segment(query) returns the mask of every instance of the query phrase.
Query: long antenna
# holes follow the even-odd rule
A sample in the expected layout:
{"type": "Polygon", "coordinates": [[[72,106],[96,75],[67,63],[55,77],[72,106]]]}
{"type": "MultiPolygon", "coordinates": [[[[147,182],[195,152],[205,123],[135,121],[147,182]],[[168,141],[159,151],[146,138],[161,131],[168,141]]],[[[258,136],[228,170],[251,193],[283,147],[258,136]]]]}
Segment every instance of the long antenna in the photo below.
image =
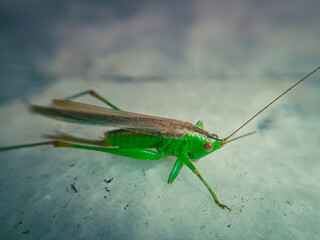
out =
{"type": "Polygon", "coordinates": [[[251,132],[250,132],[235,138],[228,141],[226,141],[222,142],[222,145],[224,145],[228,143],[232,142],[241,138],[246,137],[250,135],[254,134],[258,131],[253,131],[251,132]]]}
{"type": "Polygon", "coordinates": [[[299,81],[289,88],[276,98],[267,105],[257,113],[241,126],[230,135],[222,140],[225,142],[226,141],[232,136],[236,133],[246,125],[252,120],[260,114],[265,110],[271,105],[295,87],[309,77],[320,69],[320,66],[314,70],[299,81]]]}

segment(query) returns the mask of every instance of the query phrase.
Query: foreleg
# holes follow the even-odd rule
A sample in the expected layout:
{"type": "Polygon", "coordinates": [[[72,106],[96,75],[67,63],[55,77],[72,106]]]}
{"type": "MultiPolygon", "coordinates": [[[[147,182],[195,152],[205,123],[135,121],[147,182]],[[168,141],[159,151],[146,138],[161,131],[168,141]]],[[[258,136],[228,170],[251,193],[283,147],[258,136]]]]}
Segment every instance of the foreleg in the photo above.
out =
{"type": "Polygon", "coordinates": [[[227,206],[223,204],[221,204],[216,195],[212,189],[209,185],[203,178],[199,172],[195,167],[189,160],[188,158],[184,158],[183,160],[184,164],[188,166],[191,171],[198,176],[198,177],[207,188],[211,194],[214,199],[216,203],[217,204],[223,209],[227,208],[230,212],[232,210],[227,206]]]}

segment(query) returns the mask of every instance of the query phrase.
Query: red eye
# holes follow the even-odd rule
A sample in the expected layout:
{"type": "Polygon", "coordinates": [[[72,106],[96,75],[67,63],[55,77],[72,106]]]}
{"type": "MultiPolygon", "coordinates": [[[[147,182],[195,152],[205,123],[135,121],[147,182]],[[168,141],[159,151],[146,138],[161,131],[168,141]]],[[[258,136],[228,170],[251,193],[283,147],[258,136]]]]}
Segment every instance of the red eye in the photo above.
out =
{"type": "Polygon", "coordinates": [[[210,151],[214,148],[213,147],[212,143],[208,142],[204,144],[204,149],[209,152],[210,151]]]}

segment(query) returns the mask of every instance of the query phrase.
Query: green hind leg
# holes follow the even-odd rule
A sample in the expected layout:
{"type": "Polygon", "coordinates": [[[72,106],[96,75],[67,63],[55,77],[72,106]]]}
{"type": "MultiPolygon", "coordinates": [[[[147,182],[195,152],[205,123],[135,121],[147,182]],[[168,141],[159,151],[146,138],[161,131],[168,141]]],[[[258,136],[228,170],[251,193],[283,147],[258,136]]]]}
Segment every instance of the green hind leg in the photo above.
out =
{"type": "Polygon", "coordinates": [[[103,102],[112,108],[116,110],[120,110],[120,109],[108,101],[95,91],[93,90],[86,90],[88,91],[81,92],[68,97],[63,99],[64,100],[69,100],[77,98],[82,96],[88,94],[95,98],[96,98],[101,101],[103,102]]]}
{"type": "Polygon", "coordinates": [[[107,147],[95,146],[83,145],[72,143],[67,142],[59,140],[55,140],[51,141],[48,141],[29,144],[26,144],[6,147],[0,148],[0,151],[13,150],[13,149],[24,148],[45,145],[52,145],[55,147],[63,147],[76,148],[89,150],[100,151],[104,152],[118,155],[126,157],[133,158],[141,160],[157,160],[164,157],[164,154],[160,152],[152,151],[147,149],[141,148],[127,148],[107,147]]]}
{"type": "Polygon", "coordinates": [[[57,147],[67,147],[84,149],[98,151],[106,152],[112,154],[114,154],[122,156],[141,160],[157,160],[163,158],[163,154],[159,152],[154,151],[142,148],[133,148],[103,147],[92,146],[80,145],[71,143],[61,142],[57,147]]]}

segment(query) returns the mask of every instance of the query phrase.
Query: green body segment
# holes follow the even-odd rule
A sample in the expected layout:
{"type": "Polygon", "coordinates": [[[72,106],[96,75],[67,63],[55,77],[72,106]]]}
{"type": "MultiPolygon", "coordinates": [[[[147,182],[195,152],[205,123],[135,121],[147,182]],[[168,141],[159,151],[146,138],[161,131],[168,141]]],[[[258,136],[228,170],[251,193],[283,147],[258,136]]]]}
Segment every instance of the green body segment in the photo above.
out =
{"type": "Polygon", "coordinates": [[[164,139],[160,137],[147,135],[141,133],[129,131],[128,130],[118,129],[119,130],[110,131],[105,133],[105,143],[106,141],[107,145],[114,146],[129,148],[135,147],[150,148],[158,148],[158,146],[162,143],[164,139]]]}
{"type": "Polygon", "coordinates": [[[111,146],[122,148],[150,148],[155,149],[164,157],[171,155],[179,157],[183,153],[181,152],[187,153],[188,157],[194,160],[197,160],[220,148],[221,148],[221,144],[217,141],[200,134],[196,133],[191,133],[187,134],[184,138],[179,139],[173,138],[164,138],[156,136],[151,136],[139,133],[121,129],[117,130],[111,131],[105,133],[105,139],[106,145],[111,146]],[[204,149],[204,144],[211,143],[213,148],[209,151],[204,149]]]}

